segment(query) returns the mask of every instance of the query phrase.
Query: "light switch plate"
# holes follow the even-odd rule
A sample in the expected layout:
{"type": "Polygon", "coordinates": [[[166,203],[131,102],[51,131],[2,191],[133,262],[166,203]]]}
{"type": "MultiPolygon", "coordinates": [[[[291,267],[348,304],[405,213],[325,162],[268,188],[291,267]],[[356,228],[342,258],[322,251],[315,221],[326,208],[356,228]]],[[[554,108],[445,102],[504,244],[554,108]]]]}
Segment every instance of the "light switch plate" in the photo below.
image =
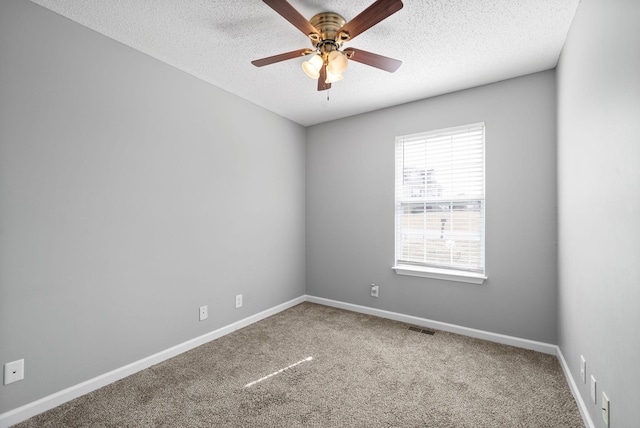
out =
{"type": "Polygon", "coordinates": [[[4,365],[4,386],[24,379],[24,358],[16,361],[11,362],[4,365]]]}
{"type": "Polygon", "coordinates": [[[594,376],[592,374],[591,379],[590,393],[593,402],[596,403],[597,403],[596,394],[596,380],[594,376]]]}

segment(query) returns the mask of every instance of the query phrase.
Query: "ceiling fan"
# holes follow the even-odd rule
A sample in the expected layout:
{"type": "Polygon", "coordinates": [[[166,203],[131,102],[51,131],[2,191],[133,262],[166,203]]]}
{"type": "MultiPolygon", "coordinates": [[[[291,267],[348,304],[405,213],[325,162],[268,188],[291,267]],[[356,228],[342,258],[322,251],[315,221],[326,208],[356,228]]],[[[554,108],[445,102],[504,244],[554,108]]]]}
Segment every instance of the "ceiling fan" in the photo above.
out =
{"type": "Polygon", "coordinates": [[[332,83],[343,79],[342,74],[348,64],[348,60],[359,62],[389,72],[394,72],[402,65],[401,61],[373,53],[353,48],[347,48],[340,50],[344,42],[349,41],[401,9],[403,5],[402,0],[377,0],[357,16],[348,22],[339,14],[332,12],[323,12],[314,16],[308,21],[292,6],[285,0],[262,0],[269,6],[306,35],[310,38],[313,49],[301,49],[252,61],[253,65],[259,67],[303,56],[314,54],[309,60],[303,63],[303,69],[308,76],[318,80],[318,91],[328,90],[332,83]]]}

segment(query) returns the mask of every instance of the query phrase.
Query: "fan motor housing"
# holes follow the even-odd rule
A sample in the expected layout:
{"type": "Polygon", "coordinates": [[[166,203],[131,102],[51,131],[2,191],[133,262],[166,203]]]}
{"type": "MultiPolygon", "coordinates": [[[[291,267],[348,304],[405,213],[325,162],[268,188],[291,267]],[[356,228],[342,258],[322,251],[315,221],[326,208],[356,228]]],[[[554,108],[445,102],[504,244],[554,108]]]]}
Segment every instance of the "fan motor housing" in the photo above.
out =
{"type": "Polygon", "coordinates": [[[333,12],[322,12],[312,17],[309,22],[320,32],[319,36],[312,34],[309,35],[312,45],[317,48],[322,45],[327,47],[326,51],[333,50],[329,46],[333,45],[337,48],[342,45],[342,40],[337,33],[339,29],[343,27],[346,22],[345,18],[338,14],[333,12]]]}

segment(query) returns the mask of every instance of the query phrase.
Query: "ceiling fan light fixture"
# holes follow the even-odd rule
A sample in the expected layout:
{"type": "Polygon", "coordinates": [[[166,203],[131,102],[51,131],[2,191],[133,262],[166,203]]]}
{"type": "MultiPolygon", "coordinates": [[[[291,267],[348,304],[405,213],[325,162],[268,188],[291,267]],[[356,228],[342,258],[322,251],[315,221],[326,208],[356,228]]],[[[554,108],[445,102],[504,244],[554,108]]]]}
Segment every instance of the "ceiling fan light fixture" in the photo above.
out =
{"type": "Polygon", "coordinates": [[[315,79],[319,79],[320,69],[323,64],[323,60],[321,56],[316,54],[311,57],[308,61],[303,62],[302,67],[304,71],[310,78],[315,79]]]}
{"type": "Polygon", "coordinates": [[[395,72],[402,63],[397,60],[373,53],[353,48],[346,48],[340,51],[344,42],[353,40],[357,36],[403,8],[403,0],[377,0],[347,23],[344,17],[334,12],[320,12],[308,20],[302,15],[286,0],[262,0],[271,8],[308,37],[314,49],[300,49],[252,61],[253,66],[260,67],[303,56],[312,55],[310,59],[302,63],[303,72],[313,79],[317,79],[317,91],[323,91],[331,88],[331,83],[341,80],[349,62],[354,61],[389,72],[395,72]]]}
{"type": "Polygon", "coordinates": [[[342,74],[348,65],[348,60],[345,54],[337,50],[334,50],[329,54],[328,59],[327,71],[333,74],[338,75],[342,74]]]}

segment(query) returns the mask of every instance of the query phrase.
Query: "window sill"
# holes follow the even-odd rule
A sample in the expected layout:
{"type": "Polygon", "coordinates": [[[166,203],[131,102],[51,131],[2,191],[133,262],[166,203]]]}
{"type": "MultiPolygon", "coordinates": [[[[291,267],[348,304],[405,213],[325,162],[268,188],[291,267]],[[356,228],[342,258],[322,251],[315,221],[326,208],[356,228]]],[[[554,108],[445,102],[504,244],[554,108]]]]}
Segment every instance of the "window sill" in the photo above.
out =
{"type": "Polygon", "coordinates": [[[391,268],[397,273],[395,274],[429,278],[453,281],[477,284],[482,284],[487,278],[484,274],[446,269],[433,268],[405,265],[398,265],[391,268]]]}

